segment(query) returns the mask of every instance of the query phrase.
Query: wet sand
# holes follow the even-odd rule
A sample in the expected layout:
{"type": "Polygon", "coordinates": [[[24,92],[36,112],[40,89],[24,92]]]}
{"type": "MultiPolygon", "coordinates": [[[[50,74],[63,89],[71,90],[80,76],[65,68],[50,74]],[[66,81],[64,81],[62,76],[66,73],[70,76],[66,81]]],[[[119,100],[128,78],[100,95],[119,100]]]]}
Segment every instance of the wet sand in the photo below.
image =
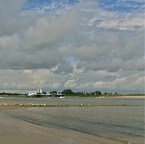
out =
{"type": "MultiPolygon", "coordinates": [[[[83,133],[71,130],[65,129],[58,129],[54,128],[46,127],[32,123],[15,118],[10,116],[5,113],[7,110],[10,111],[18,108],[20,107],[8,106],[0,106],[0,143],[5,144],[52,144],[132,144],[134,143],[130,143],[126,140],[121,139],[114,137],[110,137],[106,136],[94,135],[83,133]]],[[[23,108],[26,109],[28,108],[23,108]]]]}
{"type": "Polygon", "coordinates": [[[37,125],[21,121],[15,120],[17,119],[7,118],[9,117],[5,118],[4,117],[0,119],[0,140],[2,144],[25,144],[29,143],[34,144],[58,144],[56,143],[63,144],[86,144],[90,143],[91,144],[95,144],[95,137],[91,137],[83,134],[79,134],[71,132],[66,132],[49,128],[42,127],[37,125]]]}
{"type": "Polygon", "coordinates": [[[123,140],[119,140],[114,138],[107,138],[99,136],[95,136],[87,134],[69,130],[63,130],[45,127],[31,123],[19,120],[4,114],[0,112],[0,143],[5,144],[29,144],[27,143],[34,144],[125,144],[129,143],[123,140]]]}

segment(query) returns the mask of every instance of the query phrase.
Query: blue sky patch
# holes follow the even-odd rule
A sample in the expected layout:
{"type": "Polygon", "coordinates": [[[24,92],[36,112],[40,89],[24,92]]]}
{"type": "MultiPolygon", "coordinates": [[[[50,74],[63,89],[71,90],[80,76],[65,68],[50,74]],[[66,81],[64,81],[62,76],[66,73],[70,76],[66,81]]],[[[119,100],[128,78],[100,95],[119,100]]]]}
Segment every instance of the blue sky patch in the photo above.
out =
{"type": "MultiPolygon", "coordinates": [[[[52,12],[57,11],[62,9],[71,7],[79,2],[81,0],[27,0],[27,1],[24,6],[24,10],[33,10],[47,12],[52,12]]],[[[145,2],[142,0],[99,0],[99,6],[100,8],[108,11],[117,12],[124,12],[126,13],[131,12],[142,11],[145,7],[145,2]]],[[[96,4],[97,4],[97,0],[96,0],[96,4]]]]}
{"type": "Polygon", "coordinates": [[[37,11],[42,10],[46,12],[55,11],[56,11],[60,9],[66,8],[67,7],[72,6],[79,2],[79,0],[27,0],[27,3],[25,3],[24,8],[24,10],[39,10],[37,11]]]}
{"type": "Polygon", "coordinates": [[[108,10],[106,11],[121,12],[131,12],[140,11],[144,9],[145,7],[145,2],[137,0],[99,0],[99,6],[103,9],[108,10]]]}

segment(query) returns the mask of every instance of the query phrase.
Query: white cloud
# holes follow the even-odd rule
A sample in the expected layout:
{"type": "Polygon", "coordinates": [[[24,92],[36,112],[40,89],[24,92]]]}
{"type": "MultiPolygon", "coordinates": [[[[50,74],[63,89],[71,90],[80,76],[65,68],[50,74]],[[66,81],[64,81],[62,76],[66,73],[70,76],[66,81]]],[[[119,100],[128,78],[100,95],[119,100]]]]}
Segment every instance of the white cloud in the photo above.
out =
{"type": "Polygon", "coordinates": [[[75,90],[89,91],[99,89],[103,90],[105,89],[115,91],[119,90],[130,91],[142,92],[143,88],[142,89],[143,79],[140,75],[144,73],[144,28],[144,15],[139,11],[132,13],[120,13],[112,12],[100,9],[99,5],[97,6],[96,1],[83,1],[73,6],[69,10],[63,9],[59,15],[52,14],[52,15],[45,13],[27,12],[22,10],[23,2],[25,1],[17,0],[13,2],[7,0],[2,0],[0,3],[0,15],[1,19],[0,28],[0,73],[1,77],[0,86],[1,90],[5,89],[6,90],[32,89],[43,88],[50,91],[53,89],[61,90],[67,88],[71,88],[75,90]],[[9,9],[5,9],[6,5],[11,5],[9,9]]]}
{"type": "Polygon", "coordinates": [[[76,83],[74,79],[72,80],[68,80],[68,81],[64,83],[64,87],[67,88],[74,88],[76,85],[76,83]]]}
{"type": "Polygon", "coordinates": [[[125,14],[121,14],[123,15],[116,13],[110,12],[108,11],[96,10],[94,13],[93,17],[88,21],[88,18],[87,21],[88,25],[92,26],[96,26],[98,28],[109,29],[124,30],[128,30],[132,31],[140,29],[143,29],[144,27],[144,15],[142,13],[138,13],[132,14],[133,13],[125,14]]]}
{"type": "Polygon", "coordinates": [[[145,90],[145,77],[141,77],[137,79],[134,84],[136,86],[140,86],[141,89],[143,87],[145,90]]]}
{"type": "Polygon", "coordinates": [[[119,78],[121,79],[116,79],[110,82],[110,81],[105,82],[101,81],[100,82],[96,82],[93,86],[97,88],[103,88],[101,87],[106,88],[110,88],[111,87],[113,89],[119,88],[125,83],[126,79],[127,78],[119,78]]]}
{"type": "Polygon", "coordinates": [[[85,87],[85,88],[89,87],[93,87],[95,89],[104,89],[102,90],[107,89],[113,89],[111,90],[116,89],[121,89],[122,87],[126,82],[126,78],[119,78],[121,79],[117,79],[110,81],[102,81],[92,82],[88,82],[83,84],[83,83],[79,86],[81,87],[85,87]]]}

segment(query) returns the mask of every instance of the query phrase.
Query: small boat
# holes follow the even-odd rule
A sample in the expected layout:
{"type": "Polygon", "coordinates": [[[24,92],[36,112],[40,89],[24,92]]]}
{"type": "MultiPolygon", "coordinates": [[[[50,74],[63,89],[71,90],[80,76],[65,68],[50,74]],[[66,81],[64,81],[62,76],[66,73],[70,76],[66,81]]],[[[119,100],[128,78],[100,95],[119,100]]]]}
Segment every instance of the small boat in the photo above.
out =
{"type": "Polygon", "coordinates": [[[57,93],[53,95],[54,97],[63,98],[64,98],[64,94],[60,93],[57,93]]]}

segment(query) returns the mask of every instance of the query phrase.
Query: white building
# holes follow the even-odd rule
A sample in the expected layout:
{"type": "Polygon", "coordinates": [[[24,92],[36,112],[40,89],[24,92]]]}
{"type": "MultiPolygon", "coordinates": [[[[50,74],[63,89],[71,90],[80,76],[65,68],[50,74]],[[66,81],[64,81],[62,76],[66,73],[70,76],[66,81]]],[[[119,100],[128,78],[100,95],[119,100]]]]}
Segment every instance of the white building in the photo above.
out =
{"type": "Polygon", "coordinates": [[[42,89],[40,89],[39,88],[38,93],[42,94],[42,89]]]}

